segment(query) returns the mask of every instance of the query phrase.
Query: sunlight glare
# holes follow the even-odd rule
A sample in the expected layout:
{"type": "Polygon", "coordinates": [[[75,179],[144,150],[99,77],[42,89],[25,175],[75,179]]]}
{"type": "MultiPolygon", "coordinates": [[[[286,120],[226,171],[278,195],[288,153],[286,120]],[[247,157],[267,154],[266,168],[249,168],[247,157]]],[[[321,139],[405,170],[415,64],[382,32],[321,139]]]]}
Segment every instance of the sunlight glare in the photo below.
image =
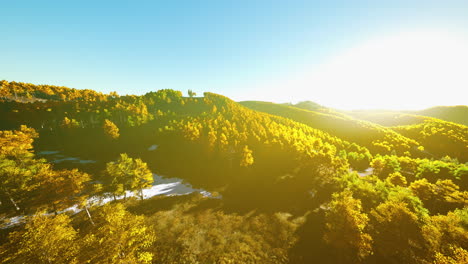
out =
{"type": "Polygon", "coordinates": [[[436,32],[418,31],[399,33],[373,39],[361,45],[351,48],[320,65],[294,82],[289,84],[296,88],[295,93],[324,105],[344,109],[419,109],[436,105],[443,105],[466,104],[468,100],[466,94],[468,87],[468,36],[449,32],[436,32]]]}

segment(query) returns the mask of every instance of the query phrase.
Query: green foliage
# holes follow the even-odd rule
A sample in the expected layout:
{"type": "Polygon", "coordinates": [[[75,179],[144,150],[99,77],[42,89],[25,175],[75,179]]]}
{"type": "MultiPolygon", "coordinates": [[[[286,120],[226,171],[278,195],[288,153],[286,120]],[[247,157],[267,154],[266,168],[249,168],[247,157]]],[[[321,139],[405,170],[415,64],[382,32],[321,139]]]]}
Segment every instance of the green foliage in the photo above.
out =
{"type": "Polygon", "coordinates": [[[196,93],[189,89],[188,92],[189,97],[191,97],[191,98],[197,95],[196,94],[196,93]]]}
{"type": "Polygon", "coordinates": [[[143,189],[151,186],[154,180],[151,172],[148,168],[147,164],[138,158],[136,159],[130,158],[126,153],[121,154],[118,160],[114,162],[110,162],[106,164],[106,179],[107,181],[106,186],[108,190],[115,195],[122,195],[127,190],[138,192],[141,199],[143,199],[143,189]]]}
{"type": "Polygon", "coordinates": [[[371,161],[371,167],[374,169],[372,173],[381,179],[386,179],[389,175],[393,173],[398,172],[401,170],[400,162],[396,156],[387,156],[389,155],[382,156],[378,155],[371,161]]]}

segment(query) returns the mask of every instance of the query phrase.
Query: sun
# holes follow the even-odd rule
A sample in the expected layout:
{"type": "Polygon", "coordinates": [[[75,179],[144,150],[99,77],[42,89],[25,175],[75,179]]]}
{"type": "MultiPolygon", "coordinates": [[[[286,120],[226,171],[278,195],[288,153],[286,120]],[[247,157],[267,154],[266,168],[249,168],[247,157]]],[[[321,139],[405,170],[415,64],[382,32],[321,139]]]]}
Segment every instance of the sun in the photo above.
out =
{"type": "Polygon", "coordinates": [[[467,104],[468,78],[468,34],[456,32],[440,31],[423,31],[407,31],[384,35],[369,40],[343,51],[308,71],[289,85],[296,87],[294,92],[302,98],[306,97],[310,100],[315,100],[324,105],[344,109],[420,109],[437,105],[446,105],[467,104]]]}

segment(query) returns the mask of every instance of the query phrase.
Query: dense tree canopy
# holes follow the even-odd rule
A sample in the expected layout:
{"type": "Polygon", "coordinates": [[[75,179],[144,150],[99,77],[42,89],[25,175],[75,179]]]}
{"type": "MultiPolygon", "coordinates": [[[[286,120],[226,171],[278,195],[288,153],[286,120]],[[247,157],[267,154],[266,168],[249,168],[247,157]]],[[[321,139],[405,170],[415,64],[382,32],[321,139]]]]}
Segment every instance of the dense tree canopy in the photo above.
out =
{"type": "Polygon", "coordinates": [[[468,255],[468,151],[466,126],[412,113],[360,114],[343,113],[309,102],[294,105],[253,102],[237,103],[221,95],[206,93],[199,97],[191,90],[186,98],[179,91],[165,89],[140,96],[109,94],[63,87],[2,81],[0,85],[0,224],[0,262],[5,263],[359,263],[465,263],[468,255]],[[145,198],[145,189],[154,186],[153,172],[170,177],[177,177],[212,193],[145,198]],[[392,121],[387,123],[380,121],[392,115],[392,121]],[[126,196],[134,192],[140,199],[126,196]]]}

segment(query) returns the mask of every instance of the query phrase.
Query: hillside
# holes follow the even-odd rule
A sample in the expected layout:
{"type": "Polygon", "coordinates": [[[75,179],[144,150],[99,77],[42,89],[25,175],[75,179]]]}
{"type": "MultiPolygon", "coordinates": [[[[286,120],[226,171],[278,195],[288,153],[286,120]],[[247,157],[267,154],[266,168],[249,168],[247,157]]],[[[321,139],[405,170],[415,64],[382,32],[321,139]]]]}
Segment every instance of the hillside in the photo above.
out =
{"type": "Polygon", "coordinates": [[[436,158],[441,158],[444,156],[449,156],[457,158],[462,162],[468,162],[468,139],[466,135],[468,135],[468,127],[461,125],[432,118],[428,118],[422,123],[411,125],[393,127],[394,130],[409,138],[413,139],[421,143],[424,147],[426,152],[431,153],[432,156],[436,158]]]}
{"type": "Polygon", "coordinates": [[[384,126],[394,126],[418,124],[432,118],[455,123],[467,126],[468,124],[468,106],[439,106],[417,111],[394,111],[372,110],[350,111],[346,111],[345,113],[356,118],[380,124],[384,126]]]}
{"type": "Polygon", "coordinates": [[[468,106],[464,105],[457,106],[439,106],[430,108],[423,110],[412,112],[407,113],[413,113],[418,115],[432,117],[446,121],[452,122],[468,126],[468,106]]]}
{"type": "Polygon", "coordinates": [[[409,152],[418,155],[417,147],[419,144],[415,141],[407,138],[397,133],[392,130],[376,124],[352,118],[352,117],[329,110],[328,112],[321,112],[311,111],[294,107],[265,102],[251,101],[247,101],[240,104],[255,110],[269,113],[275,115],[281,116],[307,125],[311,127],[325,131],[334,135],[347,141],[354,142],[369,149],[373,154],[388,154],[395,151],[401,155],[405,152],[409,152]]]}
{"type": "Polygon", "coordinates": [[[307,102],[299,106],[316,110],[312,111],[293,106],[254,101],[237,103],[224,96],[207,92],[198,97],[191,90],[186,97],[179,91],[164,89],[138,96],[101,93],[64,87],[3,81],[0,95],[0,263],[257,263],[280,264],[335,263],[461,263],[468,258],[468,165],[466,159],[468,127],[434,118],[405,114],[368,115],[388,127],[307,102]]]}
{"type": "MultiPolygon", "coordinates": [[[[468,127],[463,125],[431,117],[419,115],[402,113],[401,112],[375,111],[370,110],[368,111],[353,111],[348,113],[356,118],[376,123],[387,127],[406,137],[414,140],[420,143],[425,148],[424,152],[433,158],[441,158],[444,156],[450,156],[458,159],[463,162],[468,161],[468,147],[466,137],[468,127]]],[[[452,109],[450,106],[446,109],[452,109]]]]}
{"type": "MultiPolygon", "coordinates": [[[[170,90],[162,90],[139,96],[124,96],[95,94],[91,93],[86,96],[74,96],[40,102],[26,103],[7,100],[0,105],[2,129],[12,129],[24,125],[38,129],[41,135],[37,146],[42,150],[49,150],[51,143],[77,156],[92,160],[108,159],[114,157],[120,152],[137,153],[148,146],[155,144],[161,145],[154,157],[148,157],[150,165],[161,163],[158,167],[158,171],[191,180],[196,184],[203,186],[219,186],[231,181],[234,176],[246,173],[240,164],[247,162],[246,167],[252,167],[249,173],[256,170],[257,166],[261,171],[256,175],[267,175],[273,179],[288,174],[294,175],[303,173],[298,168],[309,169],[304,161],[325,158],[329,160],[331,167],[350,163],[357,168],[366,168],[370,161],[370,155],[367,149],[343,140],[327,133],[287,119],[250,110],[222,96],[206,93],[203,98],[183,97],[181,92],[170,90]],[[106,138],[102,127],[106,120],[112,121],[120,130],[120,144],[106,138]],[[271,160],[282,160],[277,167],[271,165],[271,160]],[[185,167],[175,166],[175,164],[189,162],[190,166],[185,167]],[[251,166],[250,162],[243,159],[252,159],[256,162],[251,166]],[[211,162],[213,166],[208,168],[202,165],[211,162]],[[174,153],[173,149],[181,149],[180,153],[174,153]]],[[[27,84],[15,83],[16,90],[34,89],[33,85],[27,84]]],[[[62,87],[49,90],[68,93],[72,93],[62,87]]],[[[60,98],[54,93],[44,97],[60,98]]],[[[38,86],[37,90],[42,90],[44,86],[38,86]]]]}
{"type": "Polygon", "coordinates": [[[414,125],[422,123],[426,120],[432,119],[430,117],[420,116],[421,115],[410,114],[399,112],[388,111],[370,110],[365,111],[348,111],[345,113],[357,119],[363,120],[378,124],[386,127],[399,126],[410,125],[414,125]]]}

